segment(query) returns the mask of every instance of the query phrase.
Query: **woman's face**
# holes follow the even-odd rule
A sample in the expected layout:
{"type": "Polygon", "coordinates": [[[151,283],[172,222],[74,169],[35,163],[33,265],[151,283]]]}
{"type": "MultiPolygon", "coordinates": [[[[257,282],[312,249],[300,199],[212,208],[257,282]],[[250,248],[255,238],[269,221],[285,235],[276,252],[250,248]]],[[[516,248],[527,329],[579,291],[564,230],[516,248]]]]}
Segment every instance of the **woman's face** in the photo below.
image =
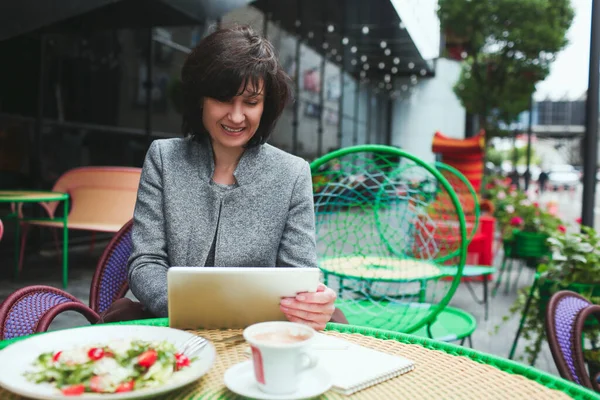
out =
{"type": "Polygon", "coordinates": [[[254,135],[259,126],[264,107],[264,103],[263,82],[261,81],[258,90],[248,85],[243,93],[226,101],[221,101],[208,97],[204,99],[203,106],[203,122],[212,139],[213,148],[228,149],[236,148],[241,150],[242,148],[254,135]]]}

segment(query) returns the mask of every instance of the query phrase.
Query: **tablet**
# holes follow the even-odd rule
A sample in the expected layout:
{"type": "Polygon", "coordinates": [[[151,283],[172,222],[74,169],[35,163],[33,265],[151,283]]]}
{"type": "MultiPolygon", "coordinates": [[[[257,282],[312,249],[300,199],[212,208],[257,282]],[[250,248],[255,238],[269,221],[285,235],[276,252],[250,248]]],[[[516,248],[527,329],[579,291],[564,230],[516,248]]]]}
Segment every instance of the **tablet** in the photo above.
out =
{"type": "Polygon", "coordinates": [[[201,329],[244,328],[255,323],[267,321],[287,320],[279,308],[281,297],[293,297],[302,292],[315,292],[319,283],[320,273],[319,268],[296,268],[278,267],[274,268],[238,267],[171,267],[168,271],[168,305],[169,327],[181,329],[201,329]]]}

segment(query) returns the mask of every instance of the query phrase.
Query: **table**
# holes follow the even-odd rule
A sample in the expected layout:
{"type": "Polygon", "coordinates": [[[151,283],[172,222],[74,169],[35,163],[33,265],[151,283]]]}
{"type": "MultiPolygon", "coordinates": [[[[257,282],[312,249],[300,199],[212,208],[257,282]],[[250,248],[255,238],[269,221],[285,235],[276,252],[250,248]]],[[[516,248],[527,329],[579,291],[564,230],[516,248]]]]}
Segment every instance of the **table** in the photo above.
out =
{"type": "MultiPolygon", "coordinates": [[[[62,222],[63,226],[63,287],[67,288],[68,272],[68,234],[67,223],[69,207],[69,195],[66,193],[47,191],[19,190],[0,190],[0,203],[33,203],[55,201],[64,201],[64,211],[62,217],[48,218],[35,218],[36,221],[51,221],[62,222]]],[[[19,211],[17,210],[3,218],[14,218],[18,220],[16,229],[15,248],[15,264],[14,277],[18,278],[20,271],[19,259],[20,251],[20,221],[34,220],[34,218],[19,218],[19,211]]]]}
{"type": "MultiPolygon", "coordinates": [[[[415,361],[416,367],[414,371],[369,388],[348,397],[329,391],[320,399],[394,399],[398,398],[415,399],[448,399],[452,398],[475,399],[565,399],[572,397],[578,399],[600,399],[600,395],[566,380],[515,362],[454,345],[409,335],[380,330],[330,323],[324,333],[388,353],[401,355],[415,361]]],[[[210,372],[196,383],[161,398],[171,400],[198,399],[237,399],[236,395],[226,389],[223,382],[223,375],[230,366],[248,359],[245,343],[214,343],[219,357],[210,372]]],[[[237,335],[240,330],[197,330],[196,333],[213,341],[237,335]]],[[[124,323],[160,326],[167,326],[167,319],[140,320],[124,323]]],[[[0,398],[4,400],[22,400],[22,398],[0,389],[0,398]]],[[[17,340],[0,342],[0,349],[17,340]]]]}

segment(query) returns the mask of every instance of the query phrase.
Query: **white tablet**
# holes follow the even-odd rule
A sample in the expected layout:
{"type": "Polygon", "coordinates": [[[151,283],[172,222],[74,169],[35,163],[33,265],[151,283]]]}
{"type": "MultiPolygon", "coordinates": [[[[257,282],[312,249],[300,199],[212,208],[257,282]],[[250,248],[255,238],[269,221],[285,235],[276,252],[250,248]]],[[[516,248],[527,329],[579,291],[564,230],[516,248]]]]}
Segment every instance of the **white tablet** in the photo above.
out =
{"type": "Polygon", "coordinates": [[[282,297],[293,297],[302,292],[316,292],[321,272],[318,268],[304,268],[206,267],[171,267],[168,271],[168,313],[170,327],[182,329],[197,329],[244,328],[254,323],[267,321],[286,320],[285,315],[279,310],[279,304],[282,297]]]}

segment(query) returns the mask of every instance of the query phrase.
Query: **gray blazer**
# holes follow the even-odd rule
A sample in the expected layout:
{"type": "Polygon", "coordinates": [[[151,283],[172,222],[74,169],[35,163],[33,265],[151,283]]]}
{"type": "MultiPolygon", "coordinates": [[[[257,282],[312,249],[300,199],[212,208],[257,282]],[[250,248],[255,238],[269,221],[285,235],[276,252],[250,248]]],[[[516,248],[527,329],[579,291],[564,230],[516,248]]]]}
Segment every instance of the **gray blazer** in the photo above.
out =
{"type": "Polygon", "coordinates": [[[133,251],[129,261],[128,279],[132,292],[149,311],[158,316],[167,316],[167,271],[170,266],[204,266],[217,231],[214,259],[216,266],[239,267],[316,267],[315,227],[311,173],[308,163],[302,159],[266,144],[245,151],[234,173],[238,186],[221,196],[210,182],[215,168],[211,146],[200,144],[189,139],[167,139],[153,141],[146,156],[141,176],[134,214],[133,237],[133,251]]]}

